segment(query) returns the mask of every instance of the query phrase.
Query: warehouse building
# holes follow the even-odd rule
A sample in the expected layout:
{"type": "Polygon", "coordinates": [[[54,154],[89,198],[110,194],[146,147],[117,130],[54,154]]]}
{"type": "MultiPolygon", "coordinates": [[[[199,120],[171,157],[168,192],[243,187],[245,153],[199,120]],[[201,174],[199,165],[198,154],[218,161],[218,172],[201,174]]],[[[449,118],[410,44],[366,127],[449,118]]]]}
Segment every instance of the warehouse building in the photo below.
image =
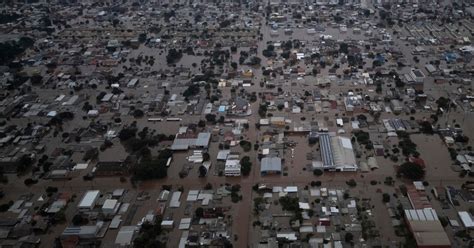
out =
{"type": "Polygon", "coordinates": [[[281,158],[275,157],[263,157],[261,161],[261,175],[277,174],[281,174],[282,168],[281,158]]]}
{"type": "Polygon", "coordinates": [[[87,192],[81,200],[78,206],[79,211],[89,211],[93,209],[100,195],[100,191],[98,190],[91,190],[87,192]]]}
{"type": "Polygon", "coordinates": [[[208,148],[211,136],[211,133],[203,132],[196,135],[192,133],[181,133],[177,134],[175,139],[170,149],[175,151],[178,150],[199,149],[208,148]]]}
{"type": "Polygon", "coordinates": [[[332,171],[356,171],[358,168],[355,157],[351,141],[350,139],[346,137],[336,136],[332,133],[320,133],[320,148],[322,159],[322,169],[332,171]]]}
{"type": "Polygon", "coordinates": [[[414,237],[419,248],[446,248],[451,247],[451,243],[441,223],[435,210],[431,208],[425,208],[423,209],[413,209],[405,210],[405,217],[410,230],[414,237]]]}

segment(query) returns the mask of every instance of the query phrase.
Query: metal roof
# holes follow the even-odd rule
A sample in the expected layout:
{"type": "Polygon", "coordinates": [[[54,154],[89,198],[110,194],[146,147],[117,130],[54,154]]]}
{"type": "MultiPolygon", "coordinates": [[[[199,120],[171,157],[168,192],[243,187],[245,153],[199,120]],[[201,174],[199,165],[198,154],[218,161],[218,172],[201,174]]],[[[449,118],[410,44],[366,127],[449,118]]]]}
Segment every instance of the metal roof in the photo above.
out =
{"type": "Polygon", "coordinates": [[[323,166],[326,167],[334,166],[334,161],[333,152],[331,146],[331,139],[329,135],[330,134],[326,134],[322,133],[324,134],[320,134],[320,148],[323,162],[323,166]]]}
{"type": "Polygon", "coordinates": [[[207,147],[209,143],[211,135],[210,133],[199,133],[197,138],[195,142],[195,145],[199,147],[207,147]]]}
{"type": "Polygon", "coordinates": [[[123,226],[119,231],[115,240],[115,244],[122,245],[130,245],[136,232],[138,231],[138,227],[136,226],[123,226]]]}
{"type": "Polygon", "coordinates": [[[282,168],[281,159],[277,157],[263,157],[261,161],[261,172],[274,171],[280,171],[281,173],[282,168]]]}
{"type": "Polygon", "coordinates": [[[82,199],[78,206],[80,208],[92,208],[100,193],[100,191],[98,190],[92,190],[87,192],[86,193],[82,199]]]}

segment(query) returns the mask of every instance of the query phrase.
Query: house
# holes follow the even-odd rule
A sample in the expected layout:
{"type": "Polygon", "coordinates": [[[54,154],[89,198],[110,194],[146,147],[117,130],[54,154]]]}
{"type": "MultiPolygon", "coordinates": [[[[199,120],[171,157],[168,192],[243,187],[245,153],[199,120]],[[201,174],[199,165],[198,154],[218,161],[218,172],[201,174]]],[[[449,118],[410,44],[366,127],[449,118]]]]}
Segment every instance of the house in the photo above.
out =
{"type": "Polygon", "coordinates": [[[135,78],[131,79],[127,84],[128,89],[129,88],[133,88],[137,85],[139,80],[137,79],[139,78],[135,78]]]}
{"type": "Polygon", "coordinates": [[[361,109],[361,102],[359,98],[360,97],[354,96],[347,96],[349,97],[345,97],[344,100],[345,109],[347,112],[351,112],[358,111],[361,109]]]}
{"type": "Polygon", "coordinates": [[[465,228],[470,229],[472,230],[474,227],[474,220],[470,213],[466,211],[460,211],[459,210],[458,215],[462,222],[465,227],[465,228]]]}
{"type": "Polygon", "coordinates": [[[225,176],[240,176],[241,174],[241,168],[240,161],[237,159],[227,159],[225,164],[224,173],[225,176]]]}
{"type": "Polygon", "coordinates": [[[132,247],[132,243],[135,237],[135,236],[138,232],[138,227],[136,226],[122,226],[117,235],[115,241],[115,247],[132,247]]]}
{"type": "Polygon", "coordinates": [[[285,118],[286,117],[271,117],[270,120],[270,125],[276,127],[284,127],[286,125],[285,118]]]}
{"type": "Polygon", "coordinates": [[[425,75],[424,74],[421,70],[417,69],[413,69],[410,71],[410,75],[413,80],[418,83],[423,83],[424,79],[425,79],[425,75]]]}
{"type": "Polygon", "coordinates": [[[102,213],[105,215],[111,215],[116,214],[120,206],[120,203],[115,199],[107,199],[102,206],[102,213]]]}
{"type": "Polygon", "coordinates": [[[80,211],[88,211],[92,210],[95,206],[98,199],[100,195],[100,191],[98,190],[91,190],[86,192],[78,205],[79,212],[80,211]]]}
{"type": "Polygon", "coordinates": [[[395,113],[399,113],[403,110],[403,106],[401,102],[400,101],[396,99],[392,99],[390,102],[390,106],[393,112],[395,113]]]}
{"type": "Polygon", "coordinates": [[[436,67],[431,64],[427,64],[426,63],[425,68],[428,72],[430,74],[432,74],[436,72],[437,71],[436,67]]]}
{"type": "Polygon", "coordinates": [[[235,97],[235,98],[228,108],[227,113],[228,115],[239,116],[248,116],[252,114],[252,112],[250,108],[250,104],[247,100],[240,97],[235,97]]]}
{"type": "Polygon", "coordinates": [[[85,226],[71,226],[66,228],[61,235],[61,239],[66,239],[71,236],[74,236],[79,238],[80,239],[92,239],[96,238],[101,228],[103,227],[104,223],[100,221],[95,225],[85,226]]]}
{"type": "Polygon", "coordinates": [[[4,173],[17,173],[17,166],[20,164],[21,160],[21,156],[14,155],[16,156],[9,156],[0,158],[0,167],[4,173]]]}

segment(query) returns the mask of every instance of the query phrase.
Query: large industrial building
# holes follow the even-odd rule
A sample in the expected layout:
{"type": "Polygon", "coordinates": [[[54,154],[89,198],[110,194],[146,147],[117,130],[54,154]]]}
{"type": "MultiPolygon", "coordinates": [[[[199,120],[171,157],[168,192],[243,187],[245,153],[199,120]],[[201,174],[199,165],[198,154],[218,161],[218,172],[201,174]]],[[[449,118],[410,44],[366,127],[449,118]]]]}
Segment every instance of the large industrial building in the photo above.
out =
{"type": "Polygon", "coordinates": [[[336,136],[331,133],[321,133],[319,138],[320,142],[320,148],[322,160],[322,169],[332,171],[356,171],[358,168],[351,141],[350,139],[346,137],[336,136]]]}
{"type": "Polygon", "coordinates": [[[424,208],[422,209],[415,209],[405,210],[405,217],[408,224],[409,228],[413,235],[416,241],[418,247],[427,248],[431,248],[435,247],[440,248],[446,248],[451,247],[451,243],[441,223],[435,210],[431,208],[424,208]]]}
{"type": "Polygon", "coordinates": [[[282,168],[281,158],[275,157],[263,157],[261,161],[261,175],[277,174],[281,174],[282,168]]]}

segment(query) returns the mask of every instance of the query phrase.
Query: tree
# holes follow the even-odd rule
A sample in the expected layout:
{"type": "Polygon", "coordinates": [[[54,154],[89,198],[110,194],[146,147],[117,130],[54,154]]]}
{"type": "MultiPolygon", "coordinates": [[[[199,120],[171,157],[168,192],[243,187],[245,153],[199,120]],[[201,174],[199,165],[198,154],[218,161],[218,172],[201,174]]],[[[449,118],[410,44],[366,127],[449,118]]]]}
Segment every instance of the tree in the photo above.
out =
{"type": "Polygon", "coordinates": [[[167,175],[167,169],[166,165],[167,159],[157,159],[155,160],[143,161],[139,164],[135,166],[132,170],[135,179],[143,180],[158,179],[165,178],[167,175]]]}
{"type": "Polygon", "coordinates": [[[225,121],[225,117],[224,116],[220,116],[218,120],[219,123],[223,124],[225,121]]]}
{"type": "Polygon", "coordinates": [[[76,214],[72,219],[72,224],[75,226],[80,226],[84,224],[87,220],[83,218],[81,214],[76,214]]]}
{"type": "Polygon", "coordinates": [[[30,80],[33,85],[37,84],[41,84],[43,79],[43,77],[39,74],[34,74],[30,79],[30,80]]]}
{"type": "Polygon", "coordinates": [[[339,52],[342,53],[347,54],[349,53],[348,48],[348,44],[346,43],[341,43],[339,48],[339,52]]]}
{"type": "Polygon", "coordinates": [[[3,58],[0,62],[1,65],[7,65],[19,55],[23,53],[23,52],[34,44],[34,40],[28,37],[21,37],[19,41],[8,41],[0,43],[0,58],[3,58]]]}
{"type": "Polygon", "coordinates": [[[249,175],[251,170],[252,163],[250,161],[250,157],[246,156],[244,156],[241,160],[240,162],[241,166],[241,173],[245,176],[249,175]]]}
{"type": "Polygon", "coordinates": [[[172,157],[173,153],[173,151],[169,149],[165,149],[161,151],[160,152],[157,158],[159,159],[163,159],[167,160],[168,158],[172,157]]]}
{"type": "Polygon", "coordinates": [[[125,141],[131,139],[129,138],[135,137],[137,130],[136,128],[128,127],[123,129],[119,132],[118,136],[121,141],[125,141]]]}
{"type": "Polygon", "coordinates": [[[280,198],[279,197],[279,202],[283,210],[295,212],[299,210],[299,199],[296,197],[285,196],[280,198]]]}
{"type": "Polygon", "coordinates": [[[382,93],[382,84],[381,83],[377,83],[376,88],[376,93],[380,93],[378,94],[382,93]]]}
{"type": "Polygon", "coordinates": [[[421,131],[426,134],[433,134],[434,132],[433,128],[431,123],[427,121],[422,121],[420,124],[420,131],[421,131]]]}
{"type": "Polygon", "coordinates": [[[48,186],[46,189],[46,193],[49,194],[57,193],[58,192],[58,188],[56,187],[48,186]]]}
{"type": "Polygon", "coordinates": [[[147,37],[146,33],[141,33],[140,35],[139,33],[138,40],[140,43],[144,43],[146,41],[147,37]]]}
{"type": "Polygon", "coordinates": [[[198,84],[193,84],[189,86],[188,87],[183,93],[183,96],[186,97],[194,96],[195,95],[199,94],[200,90],[200,88],[198,84]]]}
{"type": "Polygon", "coordinates": [[[148,127],[145,127],[141,130],[143,131],[138,132],[138,135],[142,140],[146,138],[148,134],[148,127]]]}
{"type": "Polygon", "coordinates": [[[200,120],[198,123],[198,127],[204,128],[206,126],[206,122],[204,120],[200,120]]]}
{"type": "Polygon", "coordinates": [[[228,27],[231,23],[231,21],[229,20],[225,20],[219,23],[220,28],[224,28],[228,27]]]}
{"type": "Polygon", "coordinates": [[[17,166],[17,173],[19,174],[23,174],[28,169],[32,166],[33,162],[33,159],[29,156],[25,154],[20,159],[17,166]]]}
{"type": "Polygon", "coordinates": [[[204,209],[201,207],[197,207],[199,208],[196,208],[195,212],[195,216],[198,218],[202,218],[204,214],[204,209]]]}
{"type": "Polygon", "coordinates": [[[390,201],[390,195],[388,193],[384,193],[383,196],[382,202],[383,201],[385,203],[391,202],[390,201]]]}
{"type": "Polygon", "coordinates": [[[163,248],[167,246],[161,242],[157,238],[161,233],[162,231],[161,226],[162,218],[158,215],[153,223],[147,222],[143,223],[140,229],[140,233],[139,233],[137,238],[133,241],[133,247],[136,248],[150,247],[159,248],[163,248]]]}
{"type": "Polygon", "coordinates": [[[177,50],[173,48],[169,50],[167,55],[166,56],[166,60],[168,64],[176,63],[178,61],[182,58],[182,52],[181,50],[177,50]]]}
{"type": "Polygon", "coordinates": [[[447,109],[449,106],[450,100],[444,97],[441,97],[437,99],[436,102],[439,108],[447,109]]]}
{"type": "Polygon", "coordinates": [[[250,60],[248,64],[254,66],[260,65],[261,61],[261,58],[257,57],[258,56],[253,56],[250,60]]]}
{"type": "Polygon", "coordinates": [[[99,153],[99,151],[97,147],[93,147],[95,148],[88,149],[85,153],[83,157],[83,161],[87,161],[89,160],[96,159],[98,157],[99,153]]]}
{"type": "Polygon", "coordinates": [[[33,178],[28,178],[24,180],[24,184],[27,186],[30,186],[37,183],[37,181],[32,179],[33,178]]]}
{"type": "Polygon", "coordinates": [[[199,177],[205,177],[207,174],[207,168],[205,166],[201,165],[199,168],[199,177]]]}
{"type": "Polygon", "coordinates": [[[267,105],[265,104],[261,104],[259,107],[258,114],[259,112],[260,117],[265,117],[266,115],[267,109],[267,105]]]}
{"type": "Polygon", "coordinates": [[[66,111],[64,112],[62,112],[58,114],[58,117],[62,119],[63,120],[70,120],[74,119],[74,113],[66,111]]]}
{"type": "Polygon", "coordinates": [[[345,234],[345,242],[349,243],[353,241],[353,239],[354,235],[351,233],[349,232],[345,234]]]}
{"type": "Polygon", "coordinates": [[[204,153],[203,154],[203,161],[209,161],[210,159],[210,154],[206,152],[204,153]]]}
{"type": "Polygon", "coordinates": [[[469,141],[469,137],[464,135],[459,135],[455,136],[455,142],[463,143],[467,144],[469,141]]]}
{"type": "Polygon", "coordinates": [[[357,185],[356,181],[353,179],[348,180],[350,181],[346,181],[346,184],[350,187],[356,187],[357,185]]]}
{"type": "Polygon", "coordinates": [[[243,140],[241,141],[239,142],[241,143],[239,143],[242,148],[245,151],[243,152],[248,152],[250,151],[252,146],[251,142],[250,142],[243,140]]]}
{"type": "Polygon", "coordinates": [[[414,181],[422,179],[424,177],[425,173],[424,169],[422,167],[415,163],[410,162],[406,162],[399,166],[397,173],[409,179],[414,181]]]}
{"type": "Polygon", "coordinates": [[[208,122],[215,123],[216,121],[216,115],[212,114],[206,114],[206,115],[205,117],[208,122]]]}
{"type": "Polygon", "coordinates": [[[317,176],[321,176],[323,173],[323,171],[319,169],[315,169],[313,172],[314,175],[317,176]]]}

